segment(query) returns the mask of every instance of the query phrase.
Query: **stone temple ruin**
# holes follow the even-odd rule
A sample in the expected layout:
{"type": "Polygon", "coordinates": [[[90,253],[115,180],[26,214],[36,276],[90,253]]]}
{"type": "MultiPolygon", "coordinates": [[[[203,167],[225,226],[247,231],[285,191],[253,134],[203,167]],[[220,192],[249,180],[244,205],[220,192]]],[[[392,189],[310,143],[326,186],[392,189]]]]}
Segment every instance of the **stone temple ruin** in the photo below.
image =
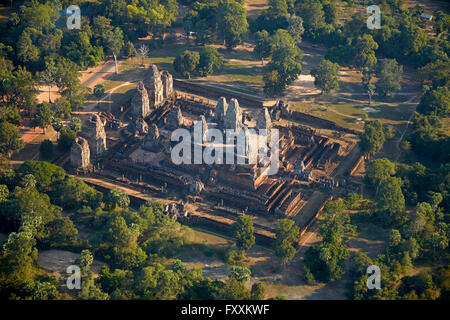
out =
{"type": "Polygon", "coordinates": [[[158,107],[164,104],[166,100],[171,98],[173,94],[173,82],[172,75],[166,71],[160,72],[157,66],[154,63],[150,68],[150,75],[147,80],[145,84],[147,88],[148,93],[150,100],[151,107],[158,107]]]}
{"type": "MultiPolygon", "coordinates": [[[[219,216],[225,216],[233,220],[241,213],[270,218],[286,217],[303,220],[301,210],[317,190],[332,192],[337,185],[332,176],[344,154],[348,154],[354,146],[319,132],[311,127],[297,123],[281,126],[278,121],[286,112],[290,112],[288,104],[278,103],[273,107],[250,108],[243,99],[242,108],[237,98],[220,96],[215,106],[196,98],[190,99],[174,93],[172,76],[166,71],[161,71],[153,64],[149,70],[149,75],[139,83],[124,116],[131,121],[127,129],[121,132],[122,138],[111,139],[108,156],[101,159],[102,174],[106,177],[124,177],[130,181],[139,181],[139,187],[164,193],[175,192],[177,198],[206,204],[211,212],[220,211],[219,216]],[[224,162],[211,164],[199,163],[176,164],[172,161],[171,152],[177,143],[171,140],[172,132],[179,128],[187,129],[192,136],[200,123],[202,130],[202,144],[192,144],[191,159],[194,159],[194,147],[200,148],[202,153],[211,145],[206,132],[210,129],[217,129],[224,134],[223,145],[226,150],[235,156],[233,163],[224,162]],[[274,129],[278,129],[278,141],[267,141],[279,145],[279,171],[273,175],[266,174],[269,163],[264,163],[259,157],[254,161],[250,161],[251,152],[255,147],[254,132],[261,133],[264,129],[269,140],[274,129]],[[226,130],[233,130],[245,137],[244,152],[225,139],[226,130]]],[[[106,137],[102,120],[94,115],[83,128],[83,136],[94,157],[98,157],[106,152],[106,137]]],[[[71,153],[71,163],[76,167],[86,166],[86,151],[83,157],[79,156],[83,141],[78,139],[71,153]]],[[[186,216],[177,214],[174,205],[167,211],[183,220],[186,216]]],[[[215,220],[214,216],[210,214],[207,219],[203,216],[197,215],[197,219],[215,220]]],[[[222,225],[219,218],[212,225],[222,225]]],[[[191,216],[198,214],[191,210],[191,216]]],[[[270,146],[266,152],[271,153],[270,146]]],[[[263,229],[272,227],[265,225],[263,229]]]]}
{"type": "Polygon", "coordinates": [[[90,163],[90,150],[89,145],[87,140],[81,137],[77,137],[73,143],[70,150],[70,163],[72,167],[79,169],[85,169],[89,167],[90,163]]]}
{"type": "Polygon", "coordinates": [[[140,117],[143,118],[147,117],[150,113],[151,112],[148,94],[143,82],[141,80],[136,88],[136,92],[133,96],[131,102],[131,110],[133,117],[138,118],[140,117]]]}
{"type": "Polygon", "coordinates": [[[95,114],[84,124],[82,132],[82,136],[88,141],[90,148],[92,157],[98,157],[102,156],[107,149],[106,143],[106,139],[105,124],[102,120],[99,115],[95,114]]]}

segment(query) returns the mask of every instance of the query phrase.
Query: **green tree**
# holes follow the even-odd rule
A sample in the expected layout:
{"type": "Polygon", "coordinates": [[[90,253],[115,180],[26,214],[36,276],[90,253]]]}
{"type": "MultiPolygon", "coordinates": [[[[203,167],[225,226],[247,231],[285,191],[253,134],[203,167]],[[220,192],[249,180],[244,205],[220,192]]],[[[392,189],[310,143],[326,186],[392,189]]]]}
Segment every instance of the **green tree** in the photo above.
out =
{"type": "Polygon", "coordinates": [[[210,46],[206,46],[199,52],[199,63],[197,68],[201,76],[207,76],[213,74],[214,70],[219,70],[223,63],[223,61],[219,53],[215,47],[210,46]]]}
{"type": "Polygon", "coordinates": [[[107,32],[105,39],[106,46],[109,52],[113,55],[115,64],[115,74],[118,74],[118,69],[117,56],[120,52],[122,49],[124,45],[123,34],[122,30],[117,27],[112,31],[107,32]]]}
{"type": "Polygon", "coordinates": [[[279,219],[276,231],[275,248],[275,253],[281,260],[283,265],[290,261],[294,257],[296,250],[294,246],[298,239],[300,230],[298,226],[295,225],[295,221],[288,219],[279,219]]]}
{"type": "Polygon", "coordinates": [[[285,17],[288,13],[288,6],[286,0],[269,0],[269,13],[271,18],[276,19],[281,17],[285,17]]]}
{"type": "Polygon", "coordinates": [[[46,102],[44,102],[40,104],[39,103],[37,111],[34,117],[34,124],[37,126],[41,127],[43,130],[43,134],[47,133],[46,132],[46,128],[50,125],[52,124],[52,119],[54,115],[54,113],[50,106],[50,104],[46,102]]]}
{"type": "Polygon", "coordinates": [[[136,49],[131,41],[128,41],[125,47],[125,55],[129,58],[135,57],[137,55],[137,51],[136,49]]]}
{"type": "Polygon", "coordinates": [[[264,284],[260,282],[253,284],[251,290],[251,300],[264,300],[265,298],[265,294],[266,290],[264,284]]]}
{"type": "Polygon", "coordinates": [[[386,214],[389,219],[387,222],[392,223],[400,224],[404,222],[405,200],[401,189],[402,183],[401,178],[393,177],[389,177],[381,181],[376,197],[378,207],[380,211],[386,214]]]}
{"type": "Polygon", "coordinates": [[[249,250],[253,246],[255,242],[253,222],[251,218],[247,216],[240,216],[237,221],[233,225],[233,237],[236,238],[236,246],[243,250],[249,250]]]}
{"type": "Polygon", "coordinates": [[[20,131],[13,125],[3,120],[4,121],[0,121],[0,154],[7,156],[9,158],[12,154],[12,152],[21,150],[24,146],[24,143],[21,137],[20,131]]]}
{"type": "Polygon", "coordinates": [[[376,84],[376,88],[379,94],[383,96],[390,96],[397,92],[402,88],[400,83],[402,78],[403,67],[399,65],[395,59],[384,59],[379,65],[377,70],[377,74],[378,80],[376,84]]]}
{"type": "Polygon", "coordinates": [[[117,208],[115,207],[126,208],[130,205],[130,200],[127,194],[118,191],[114,189],[112,189],[104,198],[104,202],[112,209],[117,208]]]}
{"type": "Polygon", "coordinates": [[[362,80],[363,85],[367,86],[370,82],[375,69],[377,63],[377,59],[374,51],[378,49],[378,45],[370,34],[364,34],[363,36],[359,36],[356,40],[354,45],[355,47],[355,58],[354,56],[355,65],[363,75],[362,80]]]}
{"type": "Polygon", "coordinates": [[[25,110],[29,115],[36,104],[37,87],[33,75],[21,66],[19,66],[15,71],[11,72],[7,70],[0,70],[0,100],[7,108],[6,109],[8,113],[13,112],[17,112],[17,108],[25,110]]]}
{"type": "Polygon", "coordinates": [[[177,56],[173,63],[175,71],[190,79],[192,73],[196,70],[198,65],[200,61],[200,56],[197,52],[193,52],[188,50],[185,50],[181,55],[177,56]]]}
{"type": "Polygon", "coordinates": [[[266,30],[262,30],[255,33],[255,46],[254,51],[257,56],[261,59],[262,63],[263,65],[264,63],[264,59],[270,56],[272,51],[272,46],[271,39],[269,34],[266,30]]]}
{"type": "Polygon", "coordinates": [[[58,182],[64,180],[65,176],[65,171],[60,167],[45,161],[35,161],[27,160],[19,167],[18,172],[24,175],[28,174],[32,174],[36,179],[38,186],[43,189],[49,189],[53,184],[58,182]]]}
{"type": "Polygon", "coordinates": [[[233,0],[220,0],[217,11],[218,12],[217,21],[220,27],[219,32],[224,40],[224,43],[228,49],[232,49],[238,45],[242,43],[248,32],[248,24],[246,15],[246,11],[242,4],[233,0]]]}
{"type": "Polygon", "coordinates": [[[94,276],[93,272],[89,272],[88,276],[83,278],[82,281],[83,284],[81,290],[78,295],[79,298],[85,300],[108,300],[109,298],[108,294],[105,293],[99,288],[95,285],[94,276]]]}
{"type": "Polygon", "coordinates": [[[33,44],[29,31],[25,30],[22,34],[18,40],[17,45],[17,56],[20,62],[25,63],[23,64],[29,65],[38,61],[40,57],[40,51],[38,47],[33,44]]]}
{"type": "Polygon", "coordinates": [[[381,182],[382,181],[394,175],[396,172],[395,164],[385,158],[377,159],[368,162],[366,166],[365,179],[368,184],[374,187],[378,187],[381,182]]]}
{"type": "Polygon", "coordinates": [[[214,295],[214,299],[221,300],[248,300],[250,297],[250,292],[246,287],[244,283],[238,280],[234,277],[229,277],[225,283],[223,287],[219,288],[218,292],[214,295]]]}
{"type": "MultiPolygon", "coordinates": [[[[54,112],[56,117],[64,119],[69,119],[71,116],[72,109],[70,101],[68,100],[64,97],[60,97],[56,102],[53,107],[54,112]]],[[[60,131],[61,127],[58,126],[59,130],[56,130],[54,125],[55,132],[56,131],[60,131]]],[[[52,126],[55,122],[54,120],[52,126]]],[[[59,119],[60,123],[61,119],[59,119]]]]}
{"type": "Polygon", "coordinates": [[[273,48],[272,59],[265,69],[266,70],[263,78],[264,82],[264,93],[271,95],[276,95],[281,94],[284,89],[294,81],[297,79],[302,70],[301,62],[303,57],[303,53],[294,42],[292,38],[286,30],[279,30],[272,36],[272,44],[273,48]]]}
{"type": "Polygon", "coordinates": [[[7,240],[3,245],[0,255],[0,274],[2,273],[7,275],[10,280],[19,282],[31,279],[35,271],[35,267],[38,253],[35,247],[36,241],[30,232],[11,232],[7,240]]]}
{"type": "Polygon", "coordinates": [[[288,25],[288,31],[295,43],[297,44],[301,43],[303,32],[304,34],[303,20],[302,18],[292,14],[287,14],[286,18],[288,25]]]}
{"type": "Polygon", "coordinates": [[[417,111],[423,114],[428,115],[434,115],[442,117],[450,112],[450,90],[446,87],[439,87],[436,89],[427,91],[422,97],[417,107],[417,111]]]}
{"type": "Polygon", "coordinates": [[[68,127],[63,127],[60,132],[58,142],[58,147],[62,149],[63,150],[68,150],[71,146],[73,142],[76,138],[77,137],[77,133],[73,130],[68,127]]]}
{"type": "Polygon", "coordinates": [[[384,130],[383,132],[383,127],[380,121],[376,120],[372,121],[366,121],[364,127],[364,132],[360,138],[360,147],[363,152],[367,155],[373,155],[379,151],[380,151],[385,141],[384,130]]]}
{"type": "Polygon", "coordinates": [[[243,282],[249,281],[251,278],[251,270],[246,267],[237,266],[233,266],[231,271],[230,272],[229,277],[232,278],[236,278],[238,281],[243,282]]]}
{"type": "Polygon", "coordinates": [[[82,128],[82,123],[81,119],[77,117],[73,117],[70,122],[69,127],[69,128],[75,132],[80,132],[82,128]]]}
{"type": "Polygon", "coordinates": [[[51,98],[51,87],[55,82],[56,80],[57,68],[53,59],[49,59],[45,61],[45,68],[43,72],[41,72],[40,77],[43,82],[48,86],[49,99],[48,103],[52,103],[51,98]]]}
{"type": "Polygon", "coordinates": [[[94,258],[92,254],[89,250],[85,249],[86,250],[82,250],[80,257],[77,259],[76,263],[80,268],[83,273],[87,273],[90,271],[90,267],[92,264],[94,260],[94,258]]]}
{"type": "Polygon", "coordinates": [[[314,0],[306,0],[304,1],[298,1],[296,5],[296,11],[298,15],[302,17],[304,26],[306,31],[306,36],[313,40],[319,37],[319,32],[325,25],[325,18],[323,8],[321,2],[314,0]]]}
{"type": "Polygon", "coordinates": [[[325,21],[327,24],[331,24],[336,25],[338,22],[339,17],[342,13],[342,11],[335,0],[331,0],[323,3],[323,8],[325,21]]]}
{"type": "Polygon", "coordinates": [[[324,92],[328,93],[332,90],[339,88],[338,73],[341,67],[337,64],[325,59],[319,63],[319,65],[311,70],[311,75],[315,77],[314,84],[322,90],[322,95],[324,92]]]}
{"type": "Polygon", "coordinates": [[[8,199],[9,194],[9,190],[7,186],[3,184],[0,184],[0,204],[4,202],[8,199]]]}

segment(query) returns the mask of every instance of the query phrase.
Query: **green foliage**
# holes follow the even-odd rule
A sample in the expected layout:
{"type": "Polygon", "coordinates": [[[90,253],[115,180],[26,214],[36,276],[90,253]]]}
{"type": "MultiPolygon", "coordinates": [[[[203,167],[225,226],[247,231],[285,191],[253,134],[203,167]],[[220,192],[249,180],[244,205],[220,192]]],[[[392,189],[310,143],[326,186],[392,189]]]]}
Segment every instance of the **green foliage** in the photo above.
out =
{"type": "Polygon", "coordinates": [[[274,246],[275,248],[275,253],[281,260],[282,264],[286,264],[288,261],[292,260],[295,254],[296,250],[294,246],[298,239],[300,230],[298,226],[296,226],[294,221],[289,219],[279,219],[276,231],[276,237],[274,246]]]}
{"type": "Polygon", "coordinates": [[[90,267],[92,264],[94,260],[94,258],[92,254],[89,250],[83,250],[80,256],[75,263],[78,265],[83,273],[87,273],[90,271],[90,267]]]}
{"type": "Polygon", "coordinates": [[[314,84],[322,90],[322,93],[328,93],[333,90],[339,88],[338,73],[341,67],[336,63],[323,59],[319,64],[319,65],[311,70],[311,75],[315,77],[314,84]]]}
{"type": "Polygon", "coordinates": [[[251,278],[251,270],[246,267],[237,266],[233,266],[231,271],[230,272],[229,276],[230,278],[234,278],[241,282],[245,282],[250,280],[251,278]]]}
{"type": "Polygon", "coordinates": [[[94,275],[91,271],[86,278],[85,276],[82,280],[83,285],[82,286],[81,290],[78,295],[79,298],[85,300],[108,300],[109,298],[108,294],[104,293],[101,289],[96,286],[94,280],[94,275]]]}
{"type": "MultiPolygon", "coordinates": [[[[56,117],[59,117],[63,119],[68,119],[71,117],[72,107],[70,101],[64,97],[60,97],[56,102],[53,107],[53,111],[54,111],[56,117]]],[[[55,127],[54,128],[56,131],[55,127]]]]}
{"type": "Polygon", "coordinates": [[[320,228],[319,233],[324,238],[321,244],[310,247],[305,254],[305,261],[307,269],[305,271],[305,279],[312,283],[316,280],[324,282],[328,282],[337,280],[341,278],[344,272],[344,268],[343,264],[344,260],[348,255],[348,249],[343,239],[344,233],[355,233],[355,227],[350,224],[350,217],[346,211],[346,207],[343,201],[331,201],[326,204],[323,211],[324,220],[320,228]],[[308,274],[308,270],[312,273],[312,276],[308,274]]]}
{"type": "Polygon", "coordinates": [[[61,129],[60,134],[58,141],[58,146],[63,150],[68,150],[71,146],[75,139],[76,139],[77,135],[76,131],[73,130],[68,127],[65,127],[61,129]]]}
{"type": "Polygon", "coordinates": [[[0,255],[0,274],[7,275],[9,281],[19,283],[31,279],[35,271],[35,265],[38,253],[35,247],[36,241],[30,232],[23,231],[18,233],[14,232],[10,233],[7,241],[3,245],[0,255]]]}
{"type": "Polygon", "coordinates": [[[221,0],[218,5],[217,12],[217,22],[220,27],[219,32],[223,39],[224,39],[224,43],[228,49],[232,49],[243,42],[248,32],[248,23],[246,17],[246,11],[242,4],[233,0],[221,0]]]}
{"type": "Polygon", "coordinates": [[[19,290],[19,296],[28,300],[52,300],[56,299],[59,295],[58,291],[54,284],[47,282],[42,282],[31,280],[27,280],[20,285],[19,290]]]}
{"type": "Polygon", "coordinates": [[[58,205],[66,209],[76,209],[80,208],[84,206],[88,206],[94,209],[100,206],[102,198],[102,193],[89,186],[81,180],[71,177],[66,177],[65,179],[57,182],[53,184],[52,191],[49,193],[53,201],[58,205]]]}
{"type": "Polygon", "coordinates": [[[412,150],[419,154],[423,155],[427,157],[437,159],[445,163],[449,161],[450,157],[450,139],[442,129],[442,124],[439,118],[433,114],[428,116],[417,113],[413,117],[412,131],[406,139],[411,143],[412,150]]]}
{"type": "Polygon", "coordinates": [[[364,35],[357,38],[354,45],[355,47],[355,52],[354,63],[355,65],[363,75],[363,84],[368,85],[370,82],[373,73],[374,73],[377,62],[377,59],[374,51],[378,49],[378,44],[374,40],[372,36],[368,34],[364,34],[364,35]]]}
{"type": "Polygon", "coordinates": [[[393,177],[386,177],[388,178],[381,180],[376,197],[377,202],[379,210],[383,213],[387,215],[386,223],[395,223],[400,224],[404,222],[405,200],[401,189],[402,183],[401,178],[393,177]]]}
{"type": "Polygon", "coordinates": [[[401,82],[403,67],[399,65],[395,59],[384,59],[378,66],[376,74],[379,80],[377,81],[376,86],[378,93],[383,96],[391,96],[396,92],[400,91],[401,87],[400,81],[401,82]]]}
{"type": "Polygon", "coordinates": [[[62,168],[45,161],[37,161],[27,160],[19,167],[18,172],[24,175],[28,174],[32,174],[36,179],[37,184],[39,188],[44,189],[48,189],[54,184],[61,181],[65,179],[65,172],[62,168]]]}
{"type": "Polygon", "coordinates": [[[198,71],[201,76],[208,76],[213,74],[214,70],[219,70],[223,63],[222,59],[216,48],[210,46],[206,46],[199,52],[199,62],[197,67],[198,71]]]}
{"type": "Polygon", "coordinates": [[[240,216],[237,221],[233,225],[233,237],[236,238],[236,246],[243,250],[249,250],[253,246],[255,242],[253,222],[250,217],[246,216],[240,216]]]}
{"type": "Polygon", "coordinates": [[[396,174],[396,168],[394,163],[385,158],[376,159],[367,163],[366,168],[365,179],[366,183],[375,188],[379,186],[382,181],[396,174]]]}
{"type": "Polygon", "coordinates": [[[265,73],[263,79],[265,84],[264,89],[265,93],[272,96],[279,95],[284,91],[286,87],[296,80],[302,70],[301,61],[302,61],[303,53],[297,46],[290,35],[286,30],[279,30],[272,36],[272,45],[273,47],[272,58],[270,62],[265,68],[265,73]]]}
{"type": "Polygon", "coordinates": [[[52,119],[54,115],[54,113],[51,109],[50,104],[46,102],[42,102],[44,103],[39,104],[37,110],[37,111],[34,117],[34,125],[42,128],[45,135],[46,129],[52,122],[52,119]]]}
{"type": "Polygon", "coordinates": [[[253,300],[264,300],[265,298],[265,294],[266,290],[264,284],[260,282],[253,284],[251,290],[251,295],[250,299],[253,300]]]}
{"type": "Polygon", "coordinates": [[[360,148],[365,154],[372,155],[380,151],[385,141],[385,138],[382,124],[378,119],[373,121],[366,121],[364,125],[364,132],[360,138],[360,148]]]}
{"type": "Polygon", "coordinates": [[[192,73],[196,70],[200,61],[200,55],[196,52],[194,52],[187,50],[180,55],[176,57],[173,63],[173,64],[175,71],[181,74],[185,77],[190,78],[192,73]]]}
{"type": "Polygon", "coordinates": [[[257,31],[255,34],[255,44],[254,51],[262,60],[270,56],[272,51],[272,46],[271,39],[269,33],[265,30],[261,30],[263,31],[257,31]]]}
{"type": "Polygon", "coordinates": [[[440,117],[444,116],[450,112],[450,92],[448,87],[439,87],[436,89],[427,91],[422,97],[418,106],[417,107],[417,111],[423,114],[428,115],[435,115],[440,117]]]}
{"type": "Polygon", "coordinates": [[[303,32],[304,34],[303,20],[302,18],[295,15],[288,14],[287,13],[286,18],[288,25],[288,31],[295,43],[297,44],[301,43],[303,32]]]}
{"type": "Polygon", "coordinates": [[[3,120],[4,121],[0,121],[0,154],[9,157],[11,156],[12,152],[21,150],[24,146],[24,143],[21,137],[20,131],[13,125],[3,120]]]}
{"type": "Polygon", "coordinates": [[[0,184],[0,203],[5,202],[8,198],[9,194],[9,190],[7,186],[3,184],[0,184]]]}
{"type": "Polygon", "coordinates": [[[214,299],[221,300],[248,300],[250,297],[250,291],[245,287],[244,283],[240,281],[234,277],[229,277],[225,284],[222,288],[219,288],[218,292],[214,295],[214,299]]]}
{"type": "Polygon", "coordinates": [[[109,193],[105,195],[104,199],[103,199],[105,203],[109,208],[110,210],[114,209],[118,207],[122,208],[126,208],[129,206],[130,202],[129,196],[126,194],[118,191],[114,189],[112,189],[109,193]]]}

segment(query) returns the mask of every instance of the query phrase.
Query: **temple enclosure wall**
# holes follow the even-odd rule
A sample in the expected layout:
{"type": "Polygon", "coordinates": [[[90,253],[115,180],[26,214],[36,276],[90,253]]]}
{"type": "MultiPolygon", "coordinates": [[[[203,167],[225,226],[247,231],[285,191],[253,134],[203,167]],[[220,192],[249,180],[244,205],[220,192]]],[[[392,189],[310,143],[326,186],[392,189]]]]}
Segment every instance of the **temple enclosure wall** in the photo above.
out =
{"type": "Polygon", "coordinates": [[[219,88],[190,83],[184,81],[173,79],[173,84],[175,88],[184,89],[195,94],[202,95],[208,97],[217,98],[224,97],[228,100],[234,98],[238,99],[240,104],[250,107],[259,108],[263,108],[263,103],[262,99],[256,99],[256,98],[246,94],[233,91],[230,91],[219,88]]]}
{"type": "Polygon", "coordinates": [[[350,134],[359,135],[361,132],[346,128],[338,125],[332,121],[316,117],[311,115],[296,111],[291,111],[283,110],[282,115],[284,117],[290,119],[302,121],[309,123],[318,125],[328,129],[345,132],[350,134]]]}

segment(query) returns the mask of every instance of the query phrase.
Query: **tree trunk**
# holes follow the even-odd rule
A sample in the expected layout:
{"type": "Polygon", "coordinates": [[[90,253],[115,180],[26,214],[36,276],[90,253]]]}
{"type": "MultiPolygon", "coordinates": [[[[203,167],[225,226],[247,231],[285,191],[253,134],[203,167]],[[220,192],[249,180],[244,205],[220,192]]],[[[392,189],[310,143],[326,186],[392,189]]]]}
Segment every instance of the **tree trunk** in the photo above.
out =
{"type": "Polygon", "coordinates": [[[115,65],[115,73],[117,76],[118,72],[117,57],[115,53],[113,53],[115,65]]]}
{"type": "Polygon", "coordinates": [[[371,105],[371,94],[369,94],[369,105],[371,105]]]}
{"type": "Polygon", "coordinates": [[[51,101],[51,85],[48,86],[49,94],[49,103],[53,103],[51,101]]]}

